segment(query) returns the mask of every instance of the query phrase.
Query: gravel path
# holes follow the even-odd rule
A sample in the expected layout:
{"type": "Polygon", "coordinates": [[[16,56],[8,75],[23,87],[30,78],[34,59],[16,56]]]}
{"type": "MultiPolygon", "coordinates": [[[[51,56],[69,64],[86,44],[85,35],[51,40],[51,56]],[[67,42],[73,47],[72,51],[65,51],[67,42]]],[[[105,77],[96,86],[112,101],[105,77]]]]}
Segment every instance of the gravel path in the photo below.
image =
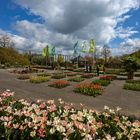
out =
{"type": "Polygon", "coordinates": [[[16,75],[8,72],[9,71],[5,70],[0,69],[0,90],[1,92],[5,90],[5,89],[9,89],[12,91],[14,91],[17,98],[22,98],[33,101],[40,99],[44,100],[53,99],[58,100],[56,99],[62,98],[64,101],[69,102],[75,103],[77,106],[80,103],[84,104],[85,106],[94,108],[98,110],[102,110],[105,105],[109,106],[111,108],[115,108],[118,106],[122,108],[121,112],[127,115],[135,115],[136,117],[140,117],[140,92],[136,91],[131,91],[122,89],[123,85],[126,82],[122,80],[114,80],[104,91],[103,95],[99,96],[96,97],[96,98],[76,93],[73,92],[73,86],[75,85],[74,82],[71,82],[71,86],[67,87],[63,89],[56,89],[52,87],[48,87],[48,83],[37,84],[33,84],[28,81],[23,81],[16,79],[16,75]]]}

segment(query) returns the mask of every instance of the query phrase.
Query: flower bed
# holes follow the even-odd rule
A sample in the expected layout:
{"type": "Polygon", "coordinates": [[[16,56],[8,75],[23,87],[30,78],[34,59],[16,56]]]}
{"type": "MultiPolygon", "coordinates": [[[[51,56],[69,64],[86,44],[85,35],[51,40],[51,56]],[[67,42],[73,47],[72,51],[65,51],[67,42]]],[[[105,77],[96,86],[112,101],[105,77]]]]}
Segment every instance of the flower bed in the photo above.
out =
{"type": "Polygon", "coordinates": [[[140,84],[140,80],[126,80],[126,83],[131,83],[140,84]]]}
{"type": "Polygon", "coordinates": [[[75,92],[84,94],[95,97],[98,95],[102,94],[102,89],[101,85],[97,84],[89,83],[81,83],[77,85],[74,90],[75,92]]]}
{"type": "Polygon", "coordinates": [[[80,76],[83,78],[93,78],[94,76],[94,74],[84,74],[80,76]]]}
{"type": "Polygon", "coordinates": [[[74,78],[70,78],[69,81],[78,82],[84,81],[84,78],[78,77],[72,77],[74,78]]]}
{"type": "Polygon", "coordinates": [[[104,80],[111,80],[109,81],[113,80],[113,77],[111,76],[100,76],[99,79],[104,80]]]}
{"type": "Polygon", "coordinates": [[[57,88],[63,88],[69,85],[70,85],[68,81],[64,80],[59,80],[55,81],[49,85],[49,86],[57,88]]]}
{"type": "Polygon", "coordinates": [[[30,78],[30,82],[33,83],[39,83],[46,82],[50,80],[50,77],[38,76],[33,76],[31,77],[30,78]]]}
{"type": "Polygon", "coordinates": [[[129,90],[140,91],[140,84],[138,83],[125,83],[123,88],[129,90]]]}
{"type": "MultiPolygon", "coordinates": [[[[111,140],[115,139],[126,140],[135,140],[140,138],[140,121],[131,119],[125,116],[121,116],[118,112],[108,108],[107,106],[103,112],[97,112],[96,110],[83,108],[78,110],[71,106],[65,103],[60,99],[59,101],[61,105],[56,105],[53,100],[51,100],[44,102],[39,101],[36,103],[30,103],[23,99],[19,100],[15,100],[13,94],[8,91],[3,92],[5,93],[0,94],[0,139],[3,140],[13,139],[20,140],[18,139],[25,140],[55,140],[56,138],[59,140],[83,140],[81,139],[89,140],[93,140],[91,139],[98,140],[111,140]]],[[[119,110],[119,108],[116,109],[119,110]]]]}
{"type": "Polygon", "coordinates": [[[18,75],[17,79],[24,80],[30,79],[30,75],[26,74],[20,74],[22,75],[18,75]]]}
{"type": "Polygon", "coordinates": [[[49,73],[41,73],[37,74],[37,76],[48,77],[46,76],[51,76],[51,74],[49,73]]]}
{"type": "Polygon", "coordinates": [[[61,79],[66,77],[66,75],[64,74],[53,74],[52,77],[54,79],[61,79]]]}
{"type": "Polygon", "coordinates": [[[76,73],[67,73],[67,76],[76,76],[78,74],[76,73]]]}
{"type": "Polygon", "coordinates": [[[91,82],[94,84],[99,84],[103,86],[108,86],[110,84],[110,80],[97,79],[96,79],[91,82]]]}

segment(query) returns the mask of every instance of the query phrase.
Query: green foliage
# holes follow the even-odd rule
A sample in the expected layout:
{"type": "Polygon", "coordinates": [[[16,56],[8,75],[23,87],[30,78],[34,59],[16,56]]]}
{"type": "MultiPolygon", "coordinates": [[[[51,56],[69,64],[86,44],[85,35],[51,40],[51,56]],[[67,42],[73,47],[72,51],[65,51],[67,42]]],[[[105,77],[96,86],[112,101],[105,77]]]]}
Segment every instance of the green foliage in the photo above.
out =
{"type": "Polygon", "coordinates": [[[126,83],[133,83],[140,84],[140,80],[126,80],[126,83]]]}
{"type": "Polygon", "coordinates": [[[123,70],[119,69],[106,69],[106,73],[109,74],[118,74],[116,75],[121,74],[119,73],[123,70]]]}
{"type": "Polygon", "coordinates": [[[128,57],[124,58],[122,63],[123,63],[124,68],[126,72],[131,73],[135,73],[133,72],[137,71],[138,67],[138,64],[136,59],[132,57],[128,57]]]}
{"type": "Polygon", "coordinates": [[[125,83],[124,85],[124,89],[138,91],[140,91],[140,84],[138,83],[125,83]]]}
{"type": "Polygon", "coordinates": [[[99,84],[103,86],[108,86],[110,84],[110,80],[107,80],[97,79],[93,81],[92,82],[92,83],[97,84],[99,84]]]}
{"type": "Polygon", "coordinates": [[[95,97],[98,95],[102,94],[102,89],[100,85],[99,84],[87,83],[81,83],[79,84],[75,87],[74,92],[83,94],[95,97]]]}
{"type": "Polygon", "coordinates": [[[49,73],[41,73],[37,74],[37,76],[48,77],[46,76],[51,76],[51,74],[49,73]]]}
{"type": "Polygon", "coordinates": [[[67,76],[65,74],[61,74],[57,73],[59,74],[53,74],[52,77],[54,79],[58,79],[65,78],[67,76]]]}
{"type": "Polygon", "coordinates": [[[72,77],[74,78],[70,78],[69,81],[78,82],[84,81],[84,78],[78,77],[72,77]]]}
{"type": "Polygon", "coordinates": [[[10,47],[9,48],[5,47],[0,47],[0,63],[2,64],[6,64],[7,66],[10,65],[8,66],[13,65],[29,65],[29,61],[27,57],[25,55],[21,54],[18,53],[14,48],[10,47]]]}
{"type": "Polygon", "coordinates": [[[31,77],[30,78],[30,82],[33,83],[39,83],[46,82],[50,80],[50,77],[38,76],[33,76],[31,77]]]}

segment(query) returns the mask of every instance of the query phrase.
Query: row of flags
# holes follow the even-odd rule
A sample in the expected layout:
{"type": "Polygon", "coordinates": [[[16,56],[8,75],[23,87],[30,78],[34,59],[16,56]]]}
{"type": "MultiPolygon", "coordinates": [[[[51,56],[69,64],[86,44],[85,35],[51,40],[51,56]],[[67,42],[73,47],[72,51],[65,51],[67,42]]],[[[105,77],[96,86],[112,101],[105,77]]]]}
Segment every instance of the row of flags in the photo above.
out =
{"type": "MultiPolygon", "coordinates": [[[[84,53],[88,53],[93,54],[95,50],[95,43],[94,39],[91,39],[90,42],[90,47],[88,51],[87,50],[87,42],[85,41],[83,42],[82,47],[82,52],[84,53]]],[[[74,45],[74,54],[75,56],[78,52],[79,45],[78,44],[78,40],[74,45]]]]}
{"type": "MultiPolygon", "coordinates": [[[[82,47],[82,52],[84,53],[88,53],[93,54],[95,49],[95,43],[94,39],[91,39],[90,42],[90,47],[88,52],[87,49],[87,42],[85,41],[83,42],[82,47]]],[[[47,56],[45,55],[55,55],[56,53],[55,46],[49,45],[47,45],[47,46],[43,48],[42,52],[42,56],[45,57],[47,56]]],[[[74,45],[73,47],[74,51],[73,55],[76,56],[78,53],[79,45],[78,44],[78,40],[74,45]]]]}
{"type": "Polygon", "coordinates": [[[48,55],[55,55],[56,54],[55,51],[55,46],[49,45],[45,47],[44,47],[42,51],[42,56],[45,57],[48,55]]]}

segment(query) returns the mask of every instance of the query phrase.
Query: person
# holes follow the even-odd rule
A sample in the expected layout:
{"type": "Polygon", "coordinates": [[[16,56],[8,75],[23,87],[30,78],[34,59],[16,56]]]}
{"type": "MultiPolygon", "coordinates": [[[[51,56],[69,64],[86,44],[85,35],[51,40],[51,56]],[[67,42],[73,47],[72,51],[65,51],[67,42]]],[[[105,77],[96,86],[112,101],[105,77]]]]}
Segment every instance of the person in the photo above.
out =
{"type": "Polygon", "coordinates": [[[99,76],[99,66],[97,64],[96,68],[97,76],[99,76]]]}

